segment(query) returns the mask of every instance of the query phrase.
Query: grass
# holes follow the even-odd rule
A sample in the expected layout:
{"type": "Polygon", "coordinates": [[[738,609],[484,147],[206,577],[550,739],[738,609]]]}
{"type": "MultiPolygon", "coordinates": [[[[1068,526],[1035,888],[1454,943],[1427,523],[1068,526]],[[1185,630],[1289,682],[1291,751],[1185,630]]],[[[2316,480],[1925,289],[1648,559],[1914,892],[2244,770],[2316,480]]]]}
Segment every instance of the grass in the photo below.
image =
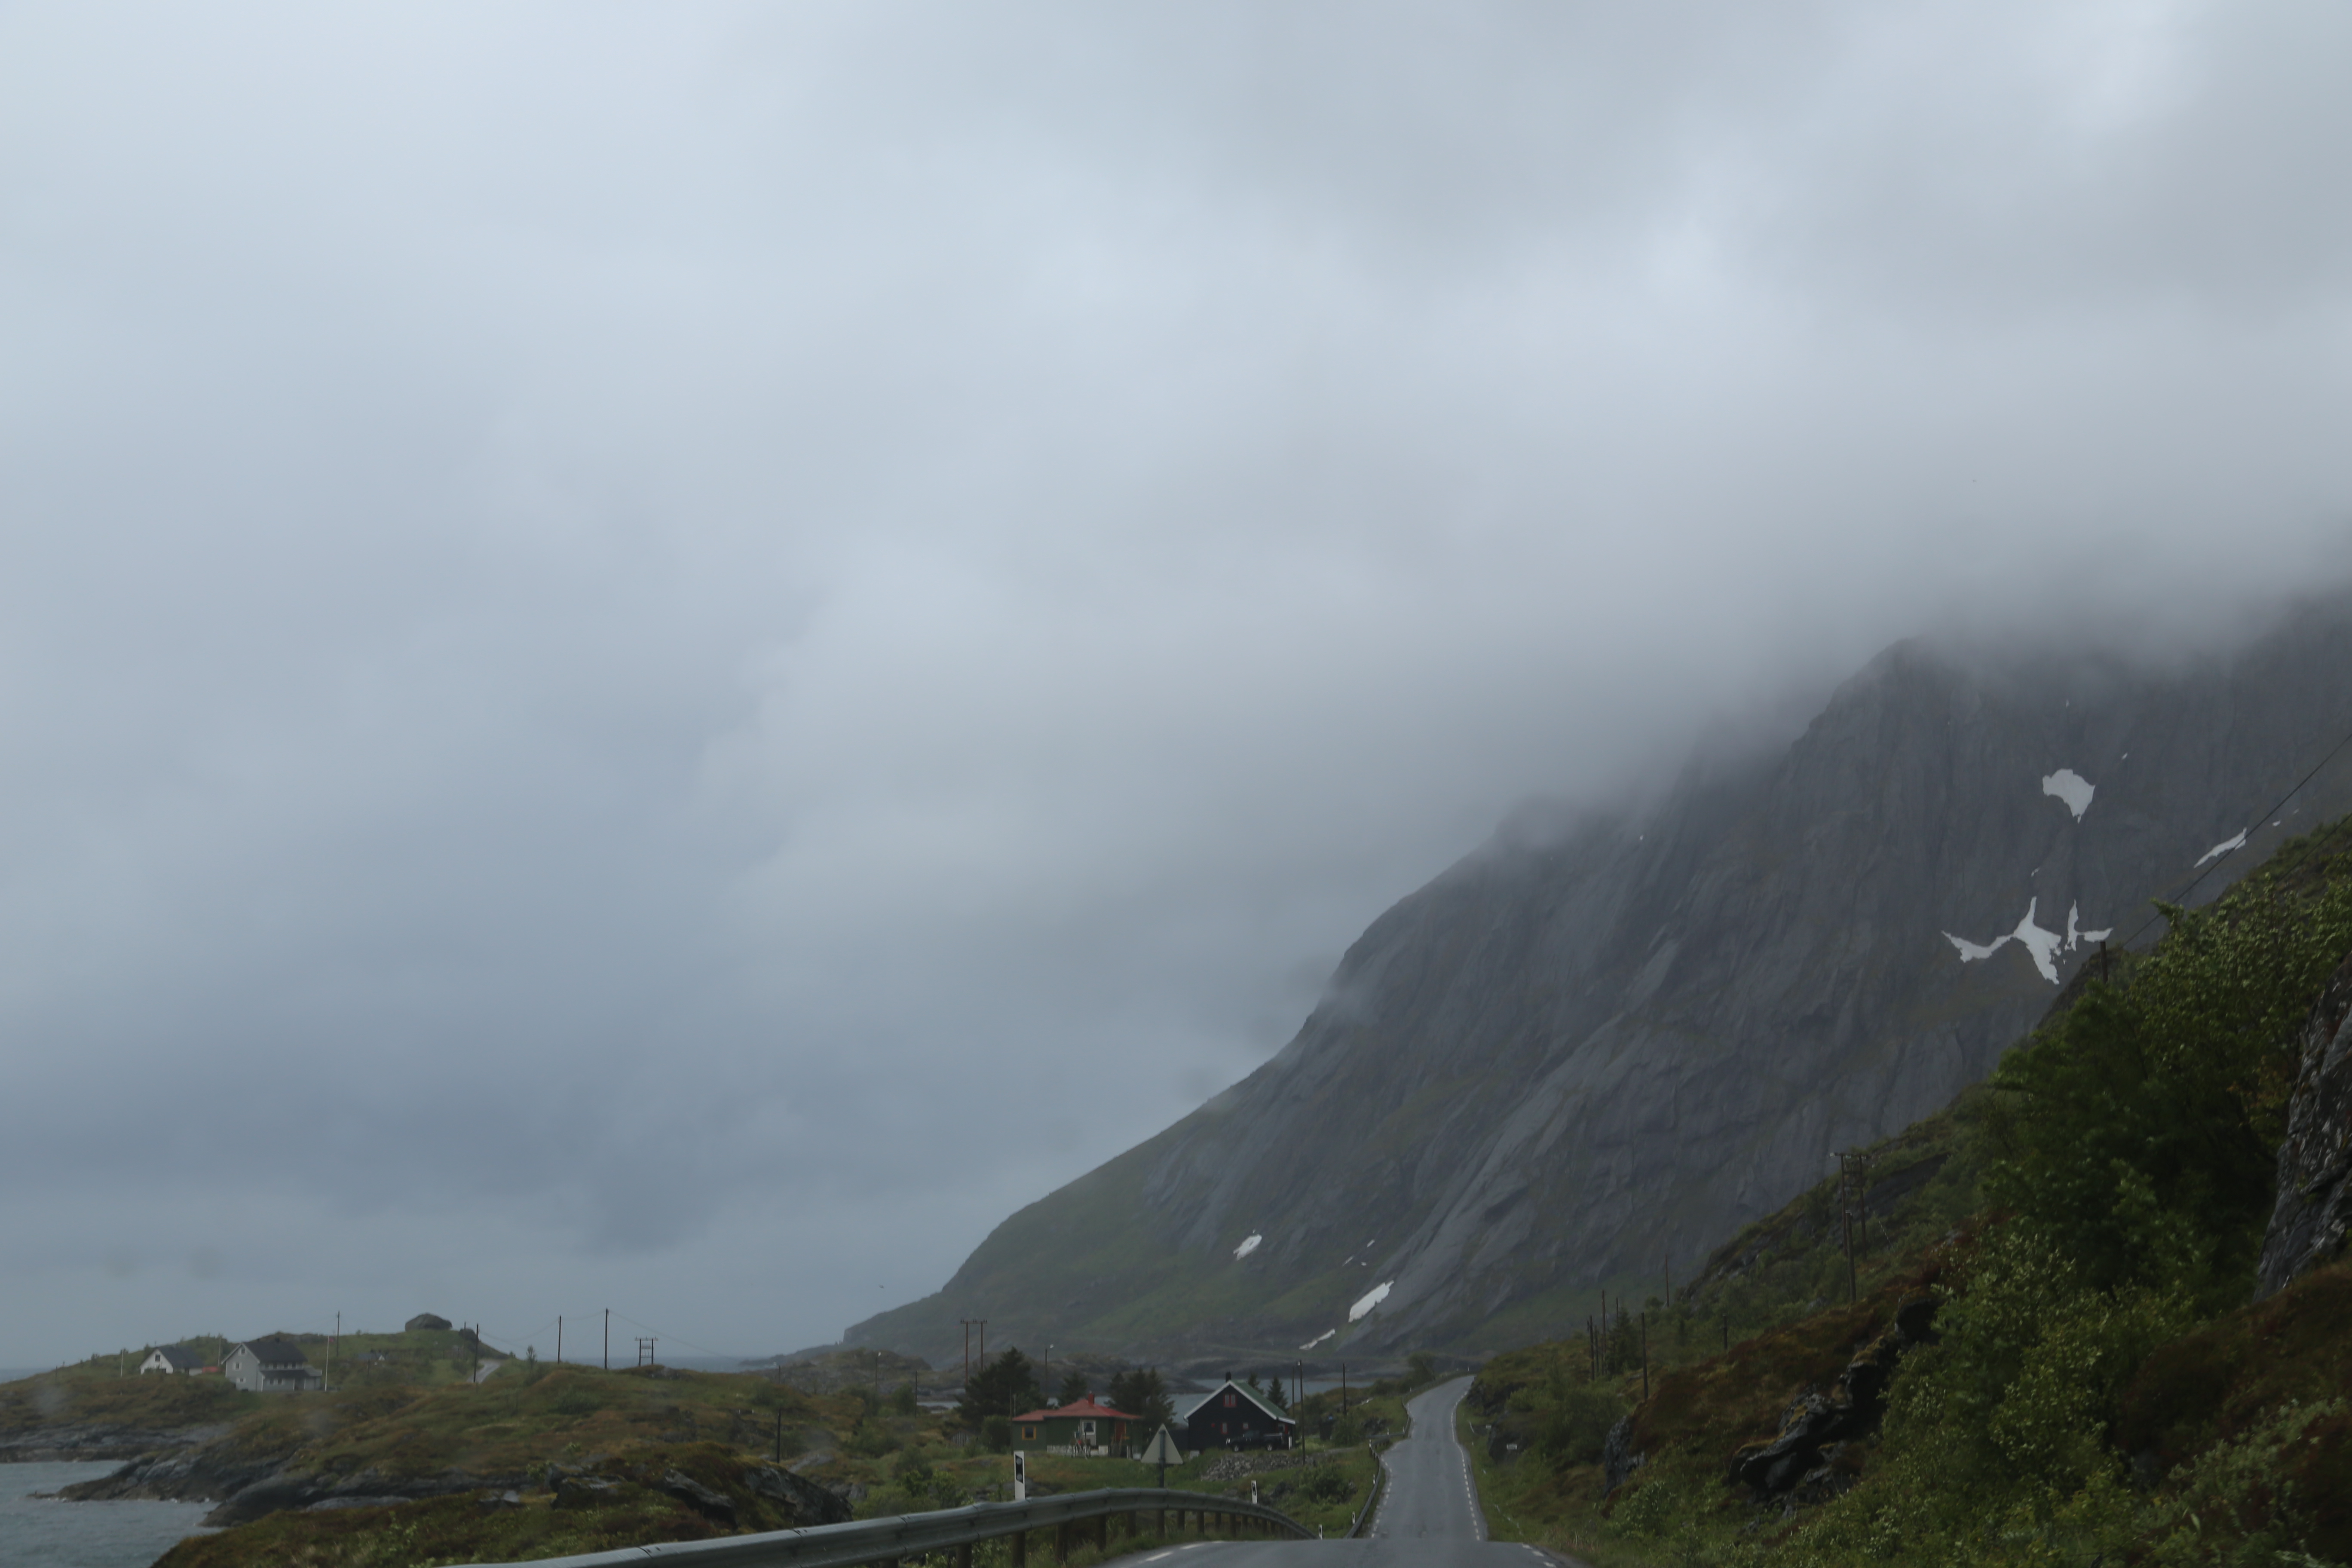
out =
{"type": "Polygon", "coordinates": [[[260,1408],[265,1395],[242,1394],[222,1379],[160,1375],[114,1377],[110,1367],[106,1376],[89,1374],[72,1367],[0,1386],[0,1433],[26,1436],[45,1426],[89,1424],[120,1425],[145,1430],[166,1430],[209,1425],[236,1418],[260,1408]]]}
{"type": "MultiPolygon", "coordinates": [[[[102,1419],[160,1428],[225,1421],[228,1429],[201,1448],[215,1464],[240,1464],[356,1493],[456,1480],[462,1492],[387,1506],[271,1513],[173,1547],[158,1568],[244,1568],[283,1563],[325,1568],[514,1561],[790,1527],[809,1521],[752,1484],[751,1474],[782,1454],[800,1474],[853,1500],[861,1518],[962,1505],[976,1497],[1009,1495],[1012,1459],[958,1444],[937,1415],[898,1412],[858,1387],[812,1393],[772,1375],[513,1363],[483,1383],[419,1386],[376,1381],[310,1395],[242,1395],[217,1378],[118,1377],[93,1363],[0,1388],[0,1426],[102,1419]],[[596,1506],[561,1508],[548,1485],[551,1468],[614,1483],[596,1506]],[[678,1495],[674,1473],[724,1499],[733,1517],[678,1495]]],[[[1342,1533],[1377,1473],[1368,1448],[1355,1445],[1310,1468],[1260,1474],[1260,1500],[1327,1533],[1342,1533]],[[1305,1483],[1328,1472],[1346,1484],[1321,1496],[1305,1483]]],[[[1153,1484],[1154,1471],[1138,1461],[1033,1455],[1029,1475],[1039,1489],[1066,1492],[1153,1484]]],[[[1169,1487],[1221,1499],[1246,1499],[1250,1478],[1209,1481],[1201,1459],[1170,1471],[1169,1487]]],[[[448,1358],[420,1353],[411,1365],[448,1358]]]]}

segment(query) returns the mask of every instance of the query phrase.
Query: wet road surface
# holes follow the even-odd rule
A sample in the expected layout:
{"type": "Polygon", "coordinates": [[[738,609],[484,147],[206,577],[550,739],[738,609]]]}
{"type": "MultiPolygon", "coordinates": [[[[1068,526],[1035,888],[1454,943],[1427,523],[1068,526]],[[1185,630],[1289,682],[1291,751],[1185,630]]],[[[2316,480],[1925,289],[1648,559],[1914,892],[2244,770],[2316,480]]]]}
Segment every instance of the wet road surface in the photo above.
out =
{"type": "Polygon", "coordinates": [[[1127,1560],[1164,1568],[1556,1568],[1560,1560],[1529,1546],[1487,1541],[1466,1452],[1454,1438],[1454,1409],[1470,1384],[1466,1376],[1438,1385],[1409,1402],[1412,1436],[1391,1447],[1384,1458],[1390,1478],[1368,1539],[1331,1542],[1237,1541],[1195,1543],[1127,1560]]]}

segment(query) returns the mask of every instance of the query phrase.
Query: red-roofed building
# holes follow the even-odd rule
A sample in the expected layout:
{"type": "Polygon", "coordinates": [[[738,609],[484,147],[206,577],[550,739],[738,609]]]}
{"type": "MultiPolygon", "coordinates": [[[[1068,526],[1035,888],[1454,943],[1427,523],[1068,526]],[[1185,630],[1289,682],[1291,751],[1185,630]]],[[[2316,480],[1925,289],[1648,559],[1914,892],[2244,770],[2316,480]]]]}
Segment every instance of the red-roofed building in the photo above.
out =
{"type": "Polygon", "coordinates": [[[1143,1436],[1137,1429],[1140,1418],[1089,1398],[1065,1405],[1046,1407],[1011,1417],[1015,1442],[1041,1446],[1046,1452],[1078,1457],[1126,1458],[1143,1436]]]}

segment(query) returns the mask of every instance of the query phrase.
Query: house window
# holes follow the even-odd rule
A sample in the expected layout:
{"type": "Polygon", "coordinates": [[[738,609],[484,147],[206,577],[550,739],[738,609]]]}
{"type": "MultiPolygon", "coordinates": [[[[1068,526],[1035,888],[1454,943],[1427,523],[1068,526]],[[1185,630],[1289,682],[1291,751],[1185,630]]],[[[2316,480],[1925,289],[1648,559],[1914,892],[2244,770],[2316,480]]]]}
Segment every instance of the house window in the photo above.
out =
{"type": "Polygon", "coordinates": [[[1223,1405],[1227,1408],[1235,1408],[1237,1405],[1237,1395],[1233,1393],[1226,1393],[1223,1397],[1223,1405]]]}
{"type": "Polygon", "coordinates": [[[1035,1440],[1037,1434],[1037,1428],[1034,1426],[1024,1426],[1022,1433],[1024,1440],[1035,1440]]]}

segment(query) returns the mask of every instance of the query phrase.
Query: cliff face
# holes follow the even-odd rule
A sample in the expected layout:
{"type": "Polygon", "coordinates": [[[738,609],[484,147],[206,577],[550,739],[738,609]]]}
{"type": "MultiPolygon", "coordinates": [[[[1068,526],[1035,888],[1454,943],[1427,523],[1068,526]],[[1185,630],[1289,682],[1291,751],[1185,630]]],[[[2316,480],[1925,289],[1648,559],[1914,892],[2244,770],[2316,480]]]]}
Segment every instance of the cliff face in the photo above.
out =
{"type": "Polygon", "coordinates": [[[2298,1079],[2290,1100],[2288,1130],[2278,1154],[2278,1196],[2257,1267],[2257,1300],[2270,1296],[2296,1279],[2340,1257],[2352,1229],[2352,955],[2347,957],[2325,991],[2304,1031],[2298,1079]]]}
{"type": "Polygon", "coordinates": [[[854,1327],[851,1341],[936,1354],[958,1342],[957,1318],[987,1317],[992,1338],[1156,1355],[1493,1345],[1558,1330],[1591,1309],[1594,1286],[1659,1279],[1824,1175],[1835,1149],[1896,1131],[1985,1074],[2096,945],[2084,931],[2129,936],[2209,848],[2251,827],[2253,837],[2197,892],[2200,902],[2284,837],[2352,808],[2352,747],[2271,824],[2254,819],[2352,728],[2352,612],[2337,605],[2304,612],[2240,656],[2156,675],[2093,668],[1975,672],[1908,643],[1874,659],[1780,754],[1693,774],[1646,810],[1593,816],[1554,837],[1507,833],[1385,913],[1355,943],[1299,1035],[1261,1069],[1159,1136],[1006,1220],[938,1295],[854,1327]]]}

